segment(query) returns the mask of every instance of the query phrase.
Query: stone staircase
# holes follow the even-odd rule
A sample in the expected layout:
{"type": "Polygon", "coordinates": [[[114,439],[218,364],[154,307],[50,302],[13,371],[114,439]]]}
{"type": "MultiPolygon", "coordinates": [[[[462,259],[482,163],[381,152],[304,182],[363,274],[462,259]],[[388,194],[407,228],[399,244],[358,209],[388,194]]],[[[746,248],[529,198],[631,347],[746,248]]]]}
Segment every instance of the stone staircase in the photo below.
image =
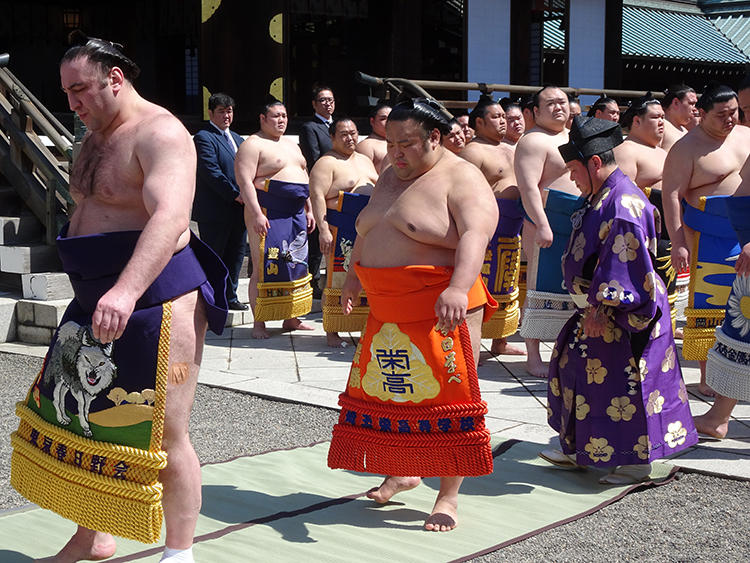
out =
{"type": "MultiPolygon", "coordinates": [[[[8,186],[0,175],[0,342],[21,342],[31,344],[49,344],[56,328],[73,295],[72,288],[66,275],[60,271],[60,264],[55,247],[44,244],[45,228],[25,206],[13,187],[8,186]]],[[[236,326],[252,322],[253,318],[251,311],[230,311],[226,326],[236,326]]],[[[238,293],[244,302],[248,293],[248,278],[240,278],[238,293]]]]}
{"type": "Polygon", "coordinates": [[[18,340],[29,343],[48,343],[60,317],[72,296],[72,290],[66,276],[60,272],[60,265],[55,247],[45,244],[45,228],[26,207],[14,188],[10,186],[0,176],[0,343],[18,340]]]}

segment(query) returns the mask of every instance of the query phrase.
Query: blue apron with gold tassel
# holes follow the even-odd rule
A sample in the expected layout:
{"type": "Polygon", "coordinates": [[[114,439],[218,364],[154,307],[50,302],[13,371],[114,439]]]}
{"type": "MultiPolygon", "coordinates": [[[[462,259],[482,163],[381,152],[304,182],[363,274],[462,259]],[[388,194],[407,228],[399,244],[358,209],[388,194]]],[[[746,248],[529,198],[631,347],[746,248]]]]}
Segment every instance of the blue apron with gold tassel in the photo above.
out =
{"type": "Polygon", "coordinates": [[[260,238],[260,251],[261,261],[258,285],[258,295],[254,312],[254,321],[284,320],[309,313],[312,306],[312,289],[310,285],[311,276],[308,272],[308,256],[307,223],[305,211],[305,202],[309,195],[309,188],[307,184],[285,182],[267,179],[263,189],[256,189],[259,203],[270,225],[268,232],[260,238]]]}

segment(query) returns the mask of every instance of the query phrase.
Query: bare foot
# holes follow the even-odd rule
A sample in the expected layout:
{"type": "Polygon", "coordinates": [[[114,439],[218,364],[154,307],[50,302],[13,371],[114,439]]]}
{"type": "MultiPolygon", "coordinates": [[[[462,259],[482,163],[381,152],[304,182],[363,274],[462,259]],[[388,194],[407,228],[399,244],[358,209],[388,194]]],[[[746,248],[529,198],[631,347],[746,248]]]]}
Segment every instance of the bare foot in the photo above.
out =
{"type": "Polygon", "coordinates": [[[723,439],[726,437],[728,430],[728,421],[723,420],[712,417],[708,413],[693,418],[694,424],[698,432],[718,439],[723,439]]]}
{"type": "Polygon", "coordinates": [[[457,500],[438,497],[434,506],[431,514],[425,521],[424,528],[429,531],[442,532],[452,531],[457,525],[457,500]]]}
{"type": "Polygon", "coordinates": [[[527,366],[526,371],[531,375],[538,378],[542,378],[546,379],[548,376],[548,366],[545,365],[543,361],[540,360],[536,361],[531,358],[527,359],[527,366]]]}
{"type": "Polygon", "coordinates": [[[334,348],[346,348],[349,344],[341,338],[337,332],[328,332],[326,334],[327,346],[334,348]]]}
{"type": "Polygon", "coordinates": [[[99,561],[112,557],[116,549],[116,543],[113,537],[109,534],[98,532],[85,528],[79,526],[79,528],[69,541],[57,555],[42,559],[36,561],[60,563],[71,563],[84,560],[90,560],[99,561]]]}
{"type": "Polygon", "coordinates": [[[285,319],[282,325],[282,329],[286,331],[299,330],[314,330],[313,326],[305,324],[298,318],[285,319]]]}
{"type": "Polygon", "coordinates": [[[421,484],[421,477],[407,477],[387,476],[379,487],[374,488],[367,492],[367,497],[375,501],[380,504],[386,504],[395,494],[412,489],[421,484]]]}
{"type": "Polygon", "coordinates": [[[492,354],[499,355],[503,354],[506,355],[526,355],[527,353],[525,347],[521,347],[513,344],[508,343],[507,338],[503,338],[499,339],[493,339],[491,349],[492,354]]]}
{"type": "Polygon", "coordinates": [[[264,322],[254,322],[253,328],[251,334],[253,339],[269,339],[269,334],[266,329],[264,322]]]}
{"type": "Polygon", "coordinates": [[[703,395],[709,397],[716,397],[716,392],[708,385],[704,381],[700,381],[697,387],[698,392],[703,395]]]}

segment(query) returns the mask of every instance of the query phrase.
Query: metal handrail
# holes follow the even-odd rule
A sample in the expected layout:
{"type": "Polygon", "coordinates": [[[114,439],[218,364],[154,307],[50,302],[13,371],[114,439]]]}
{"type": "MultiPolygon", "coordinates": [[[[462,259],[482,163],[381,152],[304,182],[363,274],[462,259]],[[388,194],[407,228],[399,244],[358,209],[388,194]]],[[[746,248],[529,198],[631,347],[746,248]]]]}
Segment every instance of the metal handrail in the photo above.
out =
{"type": "MultiPolygon", "coordinates": [[[[512,94],[533,94],[539,91],[541,86],[467,82],[459,82],[424,80],[412,80],[396,77],[379,78],[362,72],[355,72],[355,80],[372,87],[384,87],[392,89],[397,95],[408,89],[413,95],[431,97],[427,90],[439,91],[450,90],[478,91],[485,94],[493,92],[508,92],[512,94]]],[[[632,90],[559,87],[562,91],[573,96],[588,95],[624,98],[637,98],[645,95],[649,92],[632,90]]],[[[475,102],[469,102],[458,100],[436,100],[445,107],[464,108],[473,107],[475,102]]],[[[663,92],[651,92],[654,98],[659,99],[664,97],[663,92]]]]}

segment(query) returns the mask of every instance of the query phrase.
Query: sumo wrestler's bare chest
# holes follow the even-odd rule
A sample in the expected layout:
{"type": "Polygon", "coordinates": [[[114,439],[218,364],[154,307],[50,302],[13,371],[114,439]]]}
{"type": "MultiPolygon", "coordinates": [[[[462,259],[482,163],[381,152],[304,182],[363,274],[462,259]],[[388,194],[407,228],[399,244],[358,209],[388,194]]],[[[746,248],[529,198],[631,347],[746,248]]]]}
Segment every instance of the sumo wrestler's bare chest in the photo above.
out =
{"type": "Polygon", "coordinates": [[[122,199],[127,199],[129,194],[138,186],[137,171],[133,170],[135,159],[127,143],[115,142],[99,142],[94,138],[89,138],[83,145],[80,153],[74,163],[71,175],[71,190],[84,198],[94,198],[102,200],[115,202],[122,199]]]}

